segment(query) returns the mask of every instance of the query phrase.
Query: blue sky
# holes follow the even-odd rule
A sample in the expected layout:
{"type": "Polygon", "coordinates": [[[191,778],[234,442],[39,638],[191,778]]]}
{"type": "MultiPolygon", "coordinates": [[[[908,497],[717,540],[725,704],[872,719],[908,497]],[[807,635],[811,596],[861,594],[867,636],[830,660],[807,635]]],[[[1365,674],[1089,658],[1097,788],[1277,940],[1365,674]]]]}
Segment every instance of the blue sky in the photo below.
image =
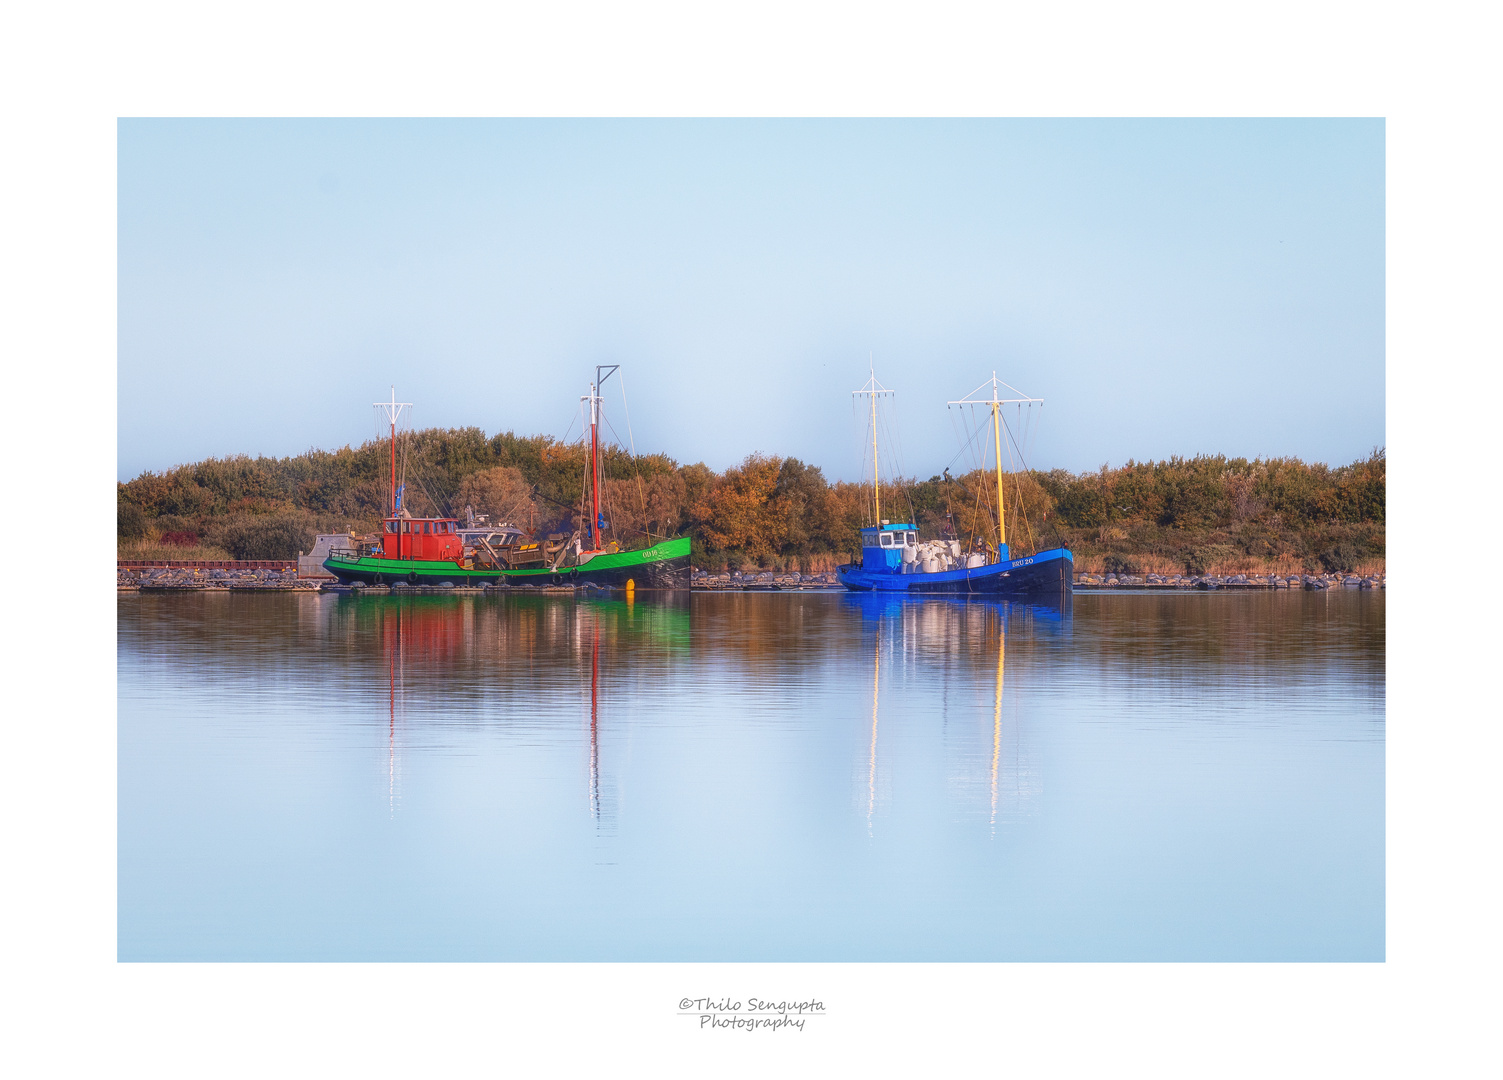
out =
{"type": "MultiPolygon", "coordinates": [[[[722,468],[757,450],[800,457],[845,480],[862,476],[864,419],[851,405],[872,356],[879,380],[896,391],[892,414],[905,472],[926,478],[952,462],[960,448],[946,400],[961,397],[993,372],[1045,404],[1028,463],[1074,470],[1201,451],[1347,462],[1384,443],[1384,131],[1382,120],[1128,121],[308,121],[122,120],[119,126],[119,478],[213,455],[291,453],[364,441],[375,433],[370,403],[389,393],[416,404],[416,424],[565,435],[596,363],[621,363],[636,447],[722,468]]],[[[607,408],[624,438],[619,390],[608,387],[607,408]]]]}

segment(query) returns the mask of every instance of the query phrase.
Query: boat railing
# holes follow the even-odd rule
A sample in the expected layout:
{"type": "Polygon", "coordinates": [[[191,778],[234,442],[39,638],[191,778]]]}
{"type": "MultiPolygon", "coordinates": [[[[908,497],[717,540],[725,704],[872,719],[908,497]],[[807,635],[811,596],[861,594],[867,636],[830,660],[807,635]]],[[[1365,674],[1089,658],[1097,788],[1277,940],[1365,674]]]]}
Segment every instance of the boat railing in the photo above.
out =
{"type": "Polygon", "coordinates": [[[357,562],[361,557],[357,551],[347,548],[332,548],[329,555],[330,559],[335,561],[352,562],[357,562]]]}

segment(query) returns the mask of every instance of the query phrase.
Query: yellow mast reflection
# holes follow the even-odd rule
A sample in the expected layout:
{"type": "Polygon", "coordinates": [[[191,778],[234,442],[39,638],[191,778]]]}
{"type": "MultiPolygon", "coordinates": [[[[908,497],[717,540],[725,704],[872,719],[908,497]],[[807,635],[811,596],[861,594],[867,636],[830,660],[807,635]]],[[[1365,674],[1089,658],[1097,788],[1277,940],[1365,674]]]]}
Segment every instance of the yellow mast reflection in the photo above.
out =
{"type": "Polygon", "coordinates": [[[1005,619],[999,611],[998,616],[999,643],[994,708],[993,753],[991,763],[991,817],[990,824],[994,836],[995,830],[998,795],[998,783],[1001,735],[1001,706],[1002,702],[1006,636],[1005,619]]]}

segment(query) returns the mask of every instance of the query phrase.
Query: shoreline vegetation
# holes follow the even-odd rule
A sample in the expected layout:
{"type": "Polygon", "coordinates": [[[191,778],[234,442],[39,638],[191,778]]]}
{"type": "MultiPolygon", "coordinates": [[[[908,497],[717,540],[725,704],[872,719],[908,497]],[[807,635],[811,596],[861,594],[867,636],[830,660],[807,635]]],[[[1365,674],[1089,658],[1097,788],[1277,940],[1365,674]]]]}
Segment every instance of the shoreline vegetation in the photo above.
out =
{"type": "MultiPolygon", "coordinates": [[[[1076,474],[1061,469],[1004,474],[1008,539],[1014,557],[1062,545],[1074,552],[1076,572],[1102,574],[1382,574],[1385,566],[1386,453],[1378,447],[1366,458],[1338,467],[1291,458],[1245,459],[1211,455],[1127,464],[1076,474]]],[[[315,533],[372,532],[378,527],[387,496],[388,442],[376,438],[360,446],[279,458],[236,456],[145,473],[117,486],[118,560],[288,560],[312,548],[315,533]]],[[[615,538],[629,547],[687,532],[693,539],[691,564],[705,570],[828,572],[858,551],[860,528],[871,523],[872,484],[827,481],[819,467],[776,455],[754,454],[719,474],[702,463],[682,465],[662,453],[636,456],[613,447],[604,453],[604,509],[615,538]]],[[[465,507],[532,532],[572,532],[586,470],[586,449],[545,436],[486,435],[479,428],[417,430],[401,443],[399,466],[406,478],[406,504],[416,516],[465,516],[465,507]]],[[[890,520],[910,520],[928,536],[938,536],[948,516],[962,542],[995,535],[995,474],[983,469],[959,475],[882,480],[883,511],[890,520]]]]}

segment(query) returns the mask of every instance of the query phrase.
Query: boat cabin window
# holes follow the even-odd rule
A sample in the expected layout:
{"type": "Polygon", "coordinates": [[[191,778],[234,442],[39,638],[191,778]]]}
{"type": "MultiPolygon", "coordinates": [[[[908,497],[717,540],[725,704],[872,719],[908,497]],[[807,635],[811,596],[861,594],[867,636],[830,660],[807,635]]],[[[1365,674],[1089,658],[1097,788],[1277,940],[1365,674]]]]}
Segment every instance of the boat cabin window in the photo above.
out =
{"type": "Polygon", "coordinates": [[[886,531],[880,533],[879,546],[886,548],[897,548],[916,545],[916,532],[906,530],[902,532],[886,531]]]}
{"type": "Polygon", "coordinates": [[[397,522],[389,520],[385,522],[385,531],[388,533],[393,533],[397,532],[397,522]]]}
{"type": "Polygon", "coordinates": [[[882,532],[880,535],[880,547],[889,548],[895,546],[894,541],[894,535],[890,532],[882,532]]]}

